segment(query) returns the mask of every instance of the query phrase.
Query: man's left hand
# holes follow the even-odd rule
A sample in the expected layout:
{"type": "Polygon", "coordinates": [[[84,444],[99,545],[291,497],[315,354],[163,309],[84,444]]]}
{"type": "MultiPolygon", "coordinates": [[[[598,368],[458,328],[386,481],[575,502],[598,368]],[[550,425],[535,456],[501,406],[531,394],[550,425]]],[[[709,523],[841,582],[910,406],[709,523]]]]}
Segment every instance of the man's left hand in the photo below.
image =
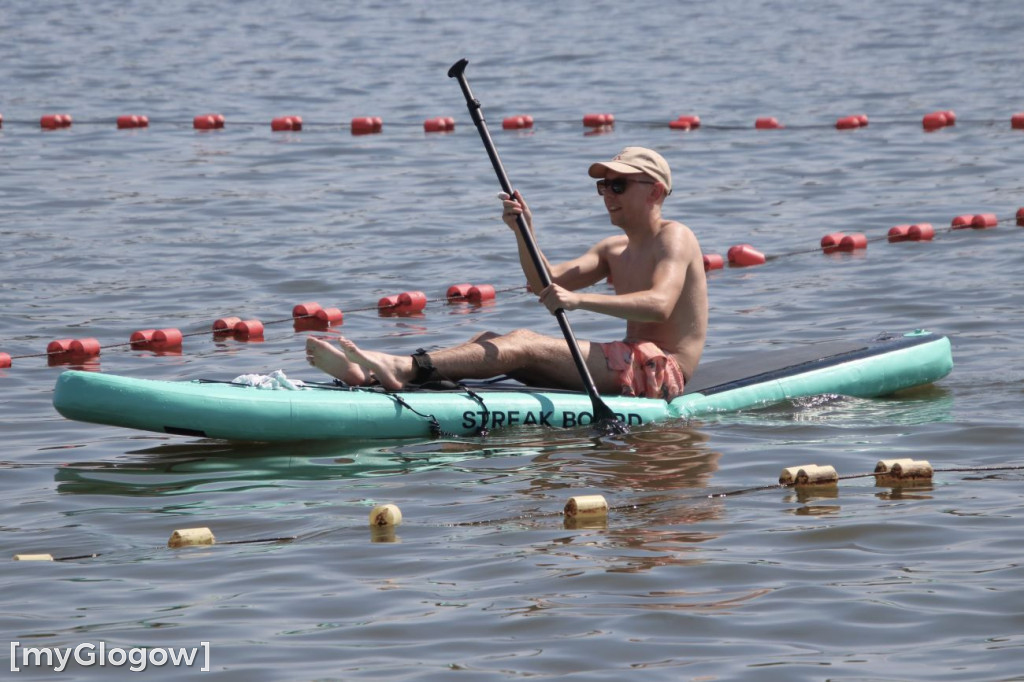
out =
{"type": "Polygon", "coordinates": [[[578,308],[580,304],[580,296],[577,294],[556,284],[551,284],[542,291],[540,295],[540,302],[547,307],[552,314],[561,309],[568,311],[574,310],[578,308]]]}

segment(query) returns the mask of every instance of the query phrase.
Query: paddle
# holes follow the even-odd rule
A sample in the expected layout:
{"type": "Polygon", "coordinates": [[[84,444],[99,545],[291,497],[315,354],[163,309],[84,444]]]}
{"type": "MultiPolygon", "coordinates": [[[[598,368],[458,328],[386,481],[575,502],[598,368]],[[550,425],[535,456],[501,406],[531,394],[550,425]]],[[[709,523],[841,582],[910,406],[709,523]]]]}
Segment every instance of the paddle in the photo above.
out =
{"type": "MultiPolygon", "coordinates": [[[[628,428],[603,401],[598,393],[574,335],[570,327],[565,311],[560,308],[555,311],[555,315],[566,341],[583,384],[591,400],[594,418],[593,425],[608,434],[620,434],[629,432],[628,428]]],[[[479,132],[503,191],[510,196],[514,194],[512,186],[500,160],[484,120],[480,102],[474,98],[464,73],[469,60],[461,59],[448,70],[448,77],[457,79],[464,95],[472,119],[479,132]]],[[[539,249],[521,213],[517,217],[517,226],[544,287],[550,286],[552,282],[550,275],[540,255],[539,249]]]]}

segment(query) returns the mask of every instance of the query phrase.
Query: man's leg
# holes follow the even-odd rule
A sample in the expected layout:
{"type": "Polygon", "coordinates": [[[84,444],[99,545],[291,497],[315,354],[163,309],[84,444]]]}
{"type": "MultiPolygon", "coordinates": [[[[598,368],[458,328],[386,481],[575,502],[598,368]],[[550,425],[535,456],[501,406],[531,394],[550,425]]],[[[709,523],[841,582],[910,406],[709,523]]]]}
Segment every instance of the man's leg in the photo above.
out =
{"type": "MultiPolygon", "coordinates": [[[[429,353],[437,372],[451,380],[480,379],[506,374],[533,386],[582,390],[583,386],[565,340],[542,335],[522,328],[505,335],[483,334],[463,345],[429,353]]],[[[344,370],[354,375],[353,364],[362,369],[368,379],[369,373],[373,373],[384,387],[395,390],[411,382],[416,374],[416,367],[411,356],[399,356],[373,351],[362,350],[349,340],[342,338],[340,342],[343,354],[349,363],[344,370]]],[[[599,391],[618,393],[618,384],[616,373],[608,369],[603,353],[598,345],[580,340],[580,349],[599,391]]],[[[330,373],[328,367],[320,367],[330,373]]],[[[319,365],[311,359],[311,364],[319,365]]]]}

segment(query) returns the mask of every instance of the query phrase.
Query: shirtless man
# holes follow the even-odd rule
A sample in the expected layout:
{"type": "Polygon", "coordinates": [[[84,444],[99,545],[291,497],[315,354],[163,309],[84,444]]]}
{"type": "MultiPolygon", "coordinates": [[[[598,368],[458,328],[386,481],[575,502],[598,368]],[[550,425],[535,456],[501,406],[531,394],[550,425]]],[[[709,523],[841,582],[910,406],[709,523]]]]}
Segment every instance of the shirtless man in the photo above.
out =
{"type": "MultiPolygon", "coordinates": [[[[504,222],[517,234],[521,265],[531,288],[550,311],[585,309],[626,320],[625,340],[602,344],[579,340],[579,346],[599,393],[658,397],[670,400],[683,392],[683,384],[692,377],[703,351],[707,322],[707,296],[702,254],[696,237],[686,225],[662,218],[661,207],[672,186],[669,165],[657,152],[639,147],[628,147],[610,161],[591,165],[589,175],[595,178],[610,219],[624,234],[604,238],[581,256],[555,266],[544,260],[552,279],[551,286],[544,288],[515,223],[520,213],[533,233],[532,213],[518,192],[512,197],[502,194],[504,222]],[[579,292],[610,276],[615,294],[579,292]]],[[[342,336],[339,348],[313,336],[307,339],[306,351],[308,363],[351,385],[366,385],[375,379],[386,389],[396,390],[408,384],[439,378],[451,379],[484,378],[506,374],[532,386],[584,389],[565,339],[553,338],[522,328],[503,335],[485,331],[464,344],[425,355],[399,356],[362,349],[342,336]]]]}

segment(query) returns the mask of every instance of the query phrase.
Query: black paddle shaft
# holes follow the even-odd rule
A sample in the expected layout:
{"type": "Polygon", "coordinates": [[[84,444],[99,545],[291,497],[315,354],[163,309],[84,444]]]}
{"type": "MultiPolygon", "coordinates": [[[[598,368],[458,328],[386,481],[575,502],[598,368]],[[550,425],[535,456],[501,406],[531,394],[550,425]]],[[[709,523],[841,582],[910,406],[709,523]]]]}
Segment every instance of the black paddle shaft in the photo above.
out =
{"type": "MultiPolygon", "coordinates": [[[[584,386],[592,402],[595,424],[600,422],[609,433],[627,433],[628,428],[601,399],[571,328],[564,309],[557,309],[554,314],[562,331],[584,386]]],[[[486,125],[480,102],[473,96],[464,72],[469,60],[461,59],[449,69],[448,76],[457,79],[465,97],[471,118],[479,132],[486,150],[503,191],[512,198],[514,192],[512,186],[501,162],[494,144],[486,125]]],[[[550,286],[552,282],[549,272],[545,265],[535,240],[526,223],[524,216],[521,212],[517,217],[517,226],[544,287],[550,286]]]]}

